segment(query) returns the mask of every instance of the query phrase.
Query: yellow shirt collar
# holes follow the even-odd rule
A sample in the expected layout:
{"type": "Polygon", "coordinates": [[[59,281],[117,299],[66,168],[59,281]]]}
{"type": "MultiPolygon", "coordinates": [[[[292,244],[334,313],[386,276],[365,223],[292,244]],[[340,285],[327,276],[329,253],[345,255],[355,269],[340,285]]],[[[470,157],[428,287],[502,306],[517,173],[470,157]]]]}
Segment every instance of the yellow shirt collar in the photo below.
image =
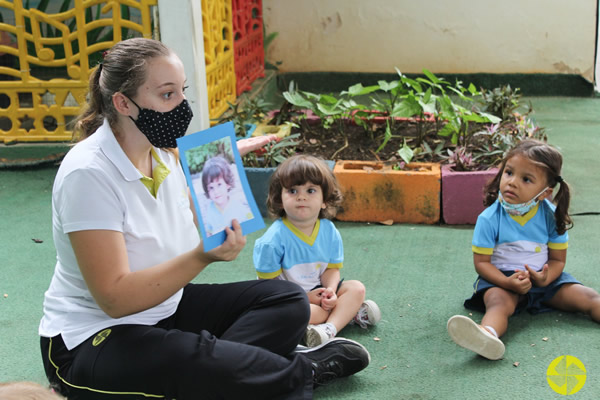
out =
{"type": "Polygon", "coordinates": [[[154,162],[155,160],[155,165],[152,172],[152,177],[148,177],[142,174],[143,176],[141,179],[142,183],[145,185],[153,196],[156,197],[159,188],[162,183],[170,173],[169,169],[160,158],[153,148],[151,152],[154,162]]]}

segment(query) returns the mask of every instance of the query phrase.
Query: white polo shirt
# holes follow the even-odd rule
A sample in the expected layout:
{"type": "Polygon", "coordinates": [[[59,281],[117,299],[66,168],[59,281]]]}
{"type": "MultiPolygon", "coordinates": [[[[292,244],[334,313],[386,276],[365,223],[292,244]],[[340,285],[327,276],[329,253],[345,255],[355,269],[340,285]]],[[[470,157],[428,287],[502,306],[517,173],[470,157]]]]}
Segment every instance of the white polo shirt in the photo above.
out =
{"type": "Polygon", "coordinates": [[[73,348],[101,329],[122,324],[137,324],[152,325],[174,313],[182,294],[182,289],[162,303],[145,311],[117,319],[113,319],[102,311],[93,298],[82,276],[67,233],[85,230],[111,230],[121,232],[125,240],[130,270],[137,271],[162,263],[196,247],[200,241],[199,233],[194,223],[187,192],[185,177],[174,155],[161,149],[155,149],[158,156],[171,171],[159,187],[155,198],[141,181],[142,175],[129,160],[118,143],[106,119],[103,125],[92,135],[72,148],[65,157],[55,179],[52,197],[53,225],[53,237],[57,253],[57,261],[54,274],[44,300],[43,314],[38,333],[46,338],[61,334],[68,349],[73,348]]]}

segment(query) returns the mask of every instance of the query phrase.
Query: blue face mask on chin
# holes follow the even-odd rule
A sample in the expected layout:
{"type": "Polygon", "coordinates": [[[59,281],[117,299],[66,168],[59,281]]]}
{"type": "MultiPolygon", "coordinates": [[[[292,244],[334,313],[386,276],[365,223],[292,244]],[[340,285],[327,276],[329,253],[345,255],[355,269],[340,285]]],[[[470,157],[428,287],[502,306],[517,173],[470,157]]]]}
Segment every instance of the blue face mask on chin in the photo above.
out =
{"type": "Polygon", "coordinates": [[[512,204],[507,202],[499,191],[498,195],[498,199],[501,205],[508,214],[514,216],[522,216],[528,213],[538,202],[538,197],[546,191],[549,187],[545,187],[541,192],[536,195],[530,200],[524,203],[516,204],[512,204]]]}

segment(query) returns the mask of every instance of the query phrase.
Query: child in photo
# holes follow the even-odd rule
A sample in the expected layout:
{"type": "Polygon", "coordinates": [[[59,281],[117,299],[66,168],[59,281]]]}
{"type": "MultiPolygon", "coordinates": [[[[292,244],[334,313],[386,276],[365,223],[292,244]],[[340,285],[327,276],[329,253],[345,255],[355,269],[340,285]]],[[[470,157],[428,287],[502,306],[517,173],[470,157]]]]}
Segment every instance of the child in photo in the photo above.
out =
{"type": "Polygon", "coordinates": [[[594,290],[583,285],[568,273],[564,272],[568,243],[567,229],[572,228],[572,222],[568,214],[570,199],[570,187],[561,176],[562,158],[560,152],[546,143],[535,140],[525,140],[512,149],[505,157],[496,176],[486,187],[486,208],[479,216],[475,226],[472,244],[475,269],[479,276],[475,282],[473,296],[465,301],[465,307],[485,313],[480,325],[462,315],[452,316],[447,323],[448,334],[457,344],[491,360],[501,359],[506,348],[500,338],[507,330],[509,317],[525,309],[533,314],[554,309],[566,311],[586,313],[594,322],[600,322],[600,295],[594,290]],[[556,195],[552,198],[555,186],[559,187],[556,195]]]}
{"type": "Polygon", "coordinates": [[[277,168],[271,179],[267,203],[267,207],[271,215],[278,218],[261,238],[256,241],[253,258],[258,277],[262,279],[280,279],[295,282],[307,292],[310,304],[311,315],[304,341],[308,347],[318,346],[332,338],[349,323],[356,323],[365,328],[369,325],[375,325],[381,318],[380,310],[374,301],[365,299],[365,288],[361,281],[340,279],[340,270],[343,264],[343,243],[339,232],[329,219],[334,217],[341,202],[342,196],[337,181],[329,167],[320,159],[305,155],[297,155],[288,159],[277,168]]]}
{"type": "Polygon", "coordinates": [[[239,223],[252,219],[253,215],[249,206],[245,198],[238,191],[234,191],[235,185],[235,177],[231,169],[230,163],[222,156],[215,156],[206,161],[203,167],[202,174],[202,184],[205,195],[208,200],[208,204],[204,209],[203,221],[207,235],[210,236],[221,231],[230,226],[233,219],[237,219],[239,223]]]}

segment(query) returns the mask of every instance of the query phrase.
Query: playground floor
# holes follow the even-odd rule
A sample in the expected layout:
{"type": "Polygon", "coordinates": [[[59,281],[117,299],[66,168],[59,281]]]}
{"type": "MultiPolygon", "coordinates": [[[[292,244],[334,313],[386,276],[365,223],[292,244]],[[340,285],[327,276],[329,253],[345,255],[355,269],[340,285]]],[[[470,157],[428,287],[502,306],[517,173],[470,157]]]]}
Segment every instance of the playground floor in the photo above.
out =
{"type": "MultiPolygon", "coordinates": [[[[597,399],[600,391],[600,326],[584,316],[560,312],[553,312],[535,316],[524,314],[514,317],[505,336],[506,352],[503,360],[488,361],[456,346],[446,334],[446,321],[454,314],[471,315],[462,305],[465,298],[470,295],[475,276],[471,250],[472,226],[425,225],[346,223],[336,222],[345,243],[344,278],[361,280],[367,286],[367,297],[377,301],[384,317],[378,326],[365,330],[350,325],[339,334],[363,343],[371,353],[372,361],[368,368],[354,377],[337,381],[315,392],[316,399],[422,399],[558,399],[564,397],[549,386],[547,377],[548,367],[561,356],[577,357],[586,372],[570,379],[569,389],[588,378],[572,399],[597,399]]],[[[55,261],[51,229],[51,191],[57,165],[47,163],[36,167],[0,169],[0,357],[0,381],[27,380],[45,383],[41,362],[37,329],[41,315],[43,294],[49,284],[55,261]]],[[[562,150],[565,162],[562,176],[573,186],[572,212],[575,226],[569,233],[570,241],[566,270],[588,286],[600,289],[599,263],[600,207],[600,98],[537,97],[531,98],[537,122],[547,130],[549,142],[562,150]]],[[[227,282],[255,278],[252,262],[252,246],[263,231],[248,236],[248,244],[236,261],[212,265],[195,279],[199,282],[227,282]]],[[[471,316],[478,321],[482,315],[474,312],[471,316]]]]}

